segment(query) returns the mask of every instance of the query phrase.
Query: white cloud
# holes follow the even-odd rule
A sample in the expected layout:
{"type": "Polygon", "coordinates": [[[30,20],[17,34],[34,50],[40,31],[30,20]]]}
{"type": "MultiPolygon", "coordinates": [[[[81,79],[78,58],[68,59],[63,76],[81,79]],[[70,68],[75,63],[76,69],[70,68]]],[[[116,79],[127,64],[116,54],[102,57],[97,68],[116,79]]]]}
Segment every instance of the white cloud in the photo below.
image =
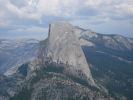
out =
{"type": "MultiPolygon", "coordinates": [[[[36,30],[40,30],[42,29],[37,29],[37,25],[39,24],[43,24],[47,22],[51,22],[48,20],[55,19],[56,21],[56,18],[66,19],[70,21],[78,22],[79,20],[83,22],[87,20],[91,24],[99,25],[99,24],[103,23],[105,24],[109,22],[116,21],[116,22],[122,20],[126,21],[126,23],[130,22],[130,24],[133,20],[132,18],[133,16],[133,1],[131,0],[0,0],[0,28],[3,26],[13,25],[20,26],[21,29],[21,25],[29,27],[27,24],[35,28],[26,29],[25,31],[27,32],[31,32],[33,29],[35,34],[36,30]],[[33,24],[32,20],[33,21],[37,22],[33,24]]],[[[20,32],[25,30],[18,29],[13,31],[20,32]]]]}
{"type": "Polygon", "coordinates": [[[6,2],[7,3],[3,2],[4,3],[7,4],[3,7],[6,8],[5,12],[9,12],[16,15],[21,18],[26,18],[39,19],[45,16],[64,16],[62,17],[74,15],[76,12],[80,7],[79,5],[80,3],[79,1],[75,1],[77,2],[70,0],[62,0],[64,1],[60,0],[32,0],[24,1],[28,5],[22,6],[24,7],[19,7],[15,4],[12,3],[11,0],[6,0],[6,2]]]}
{"type": "Polygon", "coordinates": [[[117,10],[118,9],[121,13],[126,14],[130,14],[128,15],[132,14],[133,16],[133,4],[124,4],[126,3],[118,5],[115,6],[117,10]]]}
{"type": "Polygon", "coordinates": [[[3,17],[4,15],[4,11],[1,11],[0,13],[0,17],[3,17]]]}
{"type": "MultiPolygon", "coordinates": [[[[0,0],[2,1],[1,4],[3,3],[6,4],[1,6],[5,6],[3,10],[8,13],[9,11],[12,14],[17,16],[21,18],[28,18],[41,20],[40,19],[46,16],[55,16],[66,17],[77,16],[76,13],[81,10],[85,10],[82,8],[94,9],[98,11],[100,15],[110,17],[110,14],[113,14],[111,15],[112,17],[114,12],[115,16],[121,14],[126,14],[133,15],[133,1],[131,4],[131,0],[127,0],[125,3],[125,0],[90,0],[55,0],[25,0],[23,1],[25,5],[21,7],[20,7],[15,4],[21,5],[18,3],[10,2],[13,0],[0,0]]],[[[18,0],[20,1],[22,0],[18,0]]],[[[87,14],[86,15],[87,17],[87,14]]]]}

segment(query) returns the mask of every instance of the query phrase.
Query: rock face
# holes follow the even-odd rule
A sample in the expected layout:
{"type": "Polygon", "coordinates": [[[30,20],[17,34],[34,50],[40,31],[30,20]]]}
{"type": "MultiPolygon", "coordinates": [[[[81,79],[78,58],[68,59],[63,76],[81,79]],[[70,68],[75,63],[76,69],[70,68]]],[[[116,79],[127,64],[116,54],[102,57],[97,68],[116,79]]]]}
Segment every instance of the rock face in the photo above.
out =
{"type": "MultiPolygon", "coordinates": [[[[0,74],[0,100],[132,100],[133,96],[132,97],[133,89],[133,72],[132,74],[133,66],[133,39],[115,35],[108,35],[95,33],[90,30],[86,30],[78,27],[75,27],[69,24],[62,22],[54,23],[50,25],[49,33],[49,37],[45,40],[40,42],[40,44],[32,43],[26,45],[27,50],[21,48],[25,48],[25,45],[20,45],[22,41],[13,46],[9,44],[13,42],[9,42],[0,40],[0,55],[3,53],[2,60],[6,53],[13,54],[11,55],[14,59],[10,59],[10,61],[14,60],[17,62],[22,57],[22,55],[12,56],[18,52],[19,55],[21,49],[21,52],[21,53],[27,55],[23,58],[31,58],[33,55],[32,50],[34,51],[38,50],[38,45],[40,45],[40,51],[38,56],[32,62],[27,62],[30,60],[25,59],[27,63],[21,62],[25,64],[20,65],[13,75],[9,77],[4,77],[6,76],[0,74]],[[91,70],[93,77],[91,75],[88,64],[86,63],[86,59],[89,64],[91,64],[91,70]],[[94,87],[95,83],[94,84],[93,78],[94,78],[96,83],[99,87],[98,89],[94,87]],[[84,79],[88,84],[81,83],[84,79]],[[20,58],[16,61],[15,57],[20,58]],[[17,48],[14,47],[18,44],[17,48]],[[10,51],[16,51],[13,53],[10,51]],[[76,80],[73,78],[79,78],[76,80]],[[10,50],[11,48],[16,48],[10,50]],[[5,53],[2,51],[6,51],[5,53]]],[[[10,56],[7,56],[5,60],[7,64],[6,59],[10,56]]],[[[3,60],[0,61],[3,62],[3,60]]]]}
{"type": "Polygon", "coordinates": [[[47,42],[47,46],[46,46],[45,50],[41,50],[43,51],[43,63],[49,62],[53,61],[51,62],[58,64],[63,64],[68,65],[62,68],[64,68],[63,73],[67,74],[68,75],[72,76],[76,78],[82,79],[88,83],[90,85],[94,86],[95,84],[95,83],[92,77],[90,70],[83,52],[81,47],[79,41],[78,37],[76,36],[76,32],[73,25],[63,22],[55,22],[50,25],[49,34],[47,42]]]}

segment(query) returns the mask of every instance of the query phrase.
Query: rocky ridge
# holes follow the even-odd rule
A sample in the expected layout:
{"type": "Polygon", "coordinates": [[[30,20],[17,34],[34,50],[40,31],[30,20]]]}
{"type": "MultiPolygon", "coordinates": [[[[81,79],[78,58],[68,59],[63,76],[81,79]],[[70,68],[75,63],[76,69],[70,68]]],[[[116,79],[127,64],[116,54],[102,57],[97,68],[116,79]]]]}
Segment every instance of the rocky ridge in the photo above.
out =
{"type": "Polygon", "coordinates": [[[41,59],[43,59],[43,63],[45,64],[46,62],[60,64],[60,63],[65,65],[67,66],[63,67],[63,73],[74,77],[82,79],[88,83],[90,85],[95,86],[95,83],[92,77],[89,67],[79,41],[78,37],[76,35],[76,31],[74,30],[74,26],[73,26],[70,24],[63,22],[56,22],[51,24],[50,24],[48,40],[47,41],[47,47],[45,49],[41,51],[41,59]]]}
{"type": "MultiPolygon", "coordinates": [[[[122,52],[126,51],[131,52],[133,45],[133,39],[117,35],[106,35],[93,32],[91,30],[87,30],[77,27],[73,26],[70,24],[63,22],[58,22],[50,24],[49,36],[46,40],[40,42],[40,50],[38,53],[38,57],[33,61],[20,67],[15,76],[19,81],[24,80],[24,84],[21,84],[20,89],[14,96],[11,94],[14,92],[10,92],[12,97],[10,100],[43,100],[45,97],[45,100],[53,100],[53,98],[56,100],[67,100],[71,99],[82,100],[114,100],[110,96],[108,92],[108,88],[107,86],[111,87],[114,83],[117,85],[115,82],[119,81],[117,78],[117,73],[111,74],[114,70],[109,67],[107,70],[108,64],[105,63],[106,66],[104,68],[100,68],[97,65],[99,58],[103,57],[108,60],[109,58],[104,57],[105,54],[111,58],[111,59],[106,62],[110,63],[110,61],[116,58],[118,62],[121,63],[117,57],[125,58],[127,62],[132,61],[131,57],[125,57],[124,52],[123,55],[117,54],[117,51],[122,52]],[[93,71],[93,75],[96,81],[93,79],[89,68],[93,71]],[[108,83],[109,79],[114,81],[108,83]],[[112,58],[112,54],[116,57],[112,59],[112,58]],[[107,77],[99,77],[103,75],[107,77]],[[109,76],[115,75],[113,78],[109,76]],[[23,75],[26,75],[26,80],[25,78],[23,75]],[[96,84],[100,87],[97,88],[96,84]],[[86,73],[89,72],[89,75],[86,73]],[[98,56],[100,53],[100,57],[98,56]],[[83,59],[84,61],[80,60],[83,59]],[[81,63],[81,65],[78,64],[81,63]],[[87,62],[86,60],[87,57],[87,62]]],[[[120,99],[126,100],[126,96],[122,93],[120,99]]],[[[0,96],[2,99],[9,100],[8,97],[0,96]]],[[[122,69],[124,68],[124,71],[130,71],[123,66],[122,69]]],[[[1,77],[1,80],[5,81],[6,77],[1,77]]],[[[117,69],[118,65],[114,63],[112,63],[117,69]]],[[[112,94],[115,94],[116,91],[112,90],[112,94]]],[[[14,85],[18,83],[18,80],[13,86],[14,90],[15,89],[14,85]]],[[[116,90],[120,88],[121,87],[115,87],[116,90]]],[[[118,96],[119,99],[118,93],[113,97],[118,96]]],[[[4,89],[8,91],[8,87],[4,89]]],[[[104,63],[101,64],[104,66],[104,63]]],[[[119,69],[118,74],[119,76],[119,69]]],[[[3,82],[2,84],[3,87],[3,82]]],[[[101,60],[102,63],[102,59],[101,60]]]]}

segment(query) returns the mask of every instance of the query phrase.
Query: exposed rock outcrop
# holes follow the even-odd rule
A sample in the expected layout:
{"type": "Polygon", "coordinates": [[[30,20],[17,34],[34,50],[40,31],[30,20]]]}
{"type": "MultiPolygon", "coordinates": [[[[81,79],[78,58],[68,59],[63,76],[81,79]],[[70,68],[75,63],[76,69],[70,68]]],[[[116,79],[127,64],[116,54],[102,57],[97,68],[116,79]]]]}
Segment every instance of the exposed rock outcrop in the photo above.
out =
{"type": "Polygon", "coordinates": [[[64,70],[63,71],[64,74],[77,78],[82,79],[88,83],[90,85],[95,86],[95,83],[92,77],[89,67],[79,42],[79,40],[76,34],[75,27],[70,24],[63,22],[57,22],[50,24],[49,33],[48,40],[47,38],[47,43],[45,43],[45,49],[41,49],[41,55],[42,64],[46,64],[48,62],[50,63],[63,64],[68,66],[62,66],[64,70]]]}

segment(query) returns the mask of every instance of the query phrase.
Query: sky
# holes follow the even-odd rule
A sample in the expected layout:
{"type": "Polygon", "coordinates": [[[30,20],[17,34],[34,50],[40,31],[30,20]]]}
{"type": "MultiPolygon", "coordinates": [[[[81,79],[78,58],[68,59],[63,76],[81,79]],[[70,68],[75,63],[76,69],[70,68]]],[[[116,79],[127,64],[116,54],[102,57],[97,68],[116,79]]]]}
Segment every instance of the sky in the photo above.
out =
{"type": "Polygon", "coordinates": [[[47,37],[49,23],[51,23],[55,21],[66,21],[76,26],[79,26],[86,29],[90,29],[96,32],[106,34],[120,34],[129,37],[133,37],[133,0],[0,0],[0,38],[34,38],[43,39],[47,37]]]}

